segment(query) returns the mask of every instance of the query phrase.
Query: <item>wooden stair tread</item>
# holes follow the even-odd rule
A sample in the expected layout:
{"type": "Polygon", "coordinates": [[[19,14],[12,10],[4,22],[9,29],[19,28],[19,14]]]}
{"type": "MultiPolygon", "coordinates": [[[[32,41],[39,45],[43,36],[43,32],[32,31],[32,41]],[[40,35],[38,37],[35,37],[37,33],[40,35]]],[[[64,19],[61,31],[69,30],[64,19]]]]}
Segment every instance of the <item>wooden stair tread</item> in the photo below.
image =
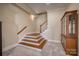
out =
{"type": "Polygon", "coordinates": [[[22,41],[26,41],[30,42],[39,43],[44,39],[42,38],[37,41],[32,40],[28,39],[29,40],[25,39],[22,39],[22,41]]]}
{"type": "Polygon", "coordinates": [[[36,36],[41,34],[39,33],[30,33],[32,34],[27,34],[27,36],[36,36]]]}
{"type": "Polygon", "coordinates": [[[39,39],[41,36],[36,37],[34,36],[27,36],[23,38],[27,38],[34,39],[39,39]]]}
{"type": "Polygon", "coordinates": [[[21,39],[24,40],[29,40],[34,41],[38,41],[42,38],[41,37],[38,39],[27,38],[21,39]]]}
{"type": "Polygon", "coordinates": [[[46,40],[44,40],[40,45],[36,45],[30,44],[24,42],[20,42],[18,43],[23,45],[32,47],[42,49],[46,43],[46,40]]]}
{"type": "Polygon", "coordinates": [[[27,46],[36,48],[41,49],[43,48],[47,41],[48,40],[46,40],[43,38],[42,37],[40,34],[41,33],[30,33],[32,34],[27,34],[26,38],[25,36],[23,40],[22,38],[22,41],[17,44],[19,44],[27,46]]]}
{"type": "Polygon", "coordinates": [[[40,47],[39,45],[40,49],[42,49],[46,43],[47,41],[48,40],[44,40],[40,45],[40,47]]]}

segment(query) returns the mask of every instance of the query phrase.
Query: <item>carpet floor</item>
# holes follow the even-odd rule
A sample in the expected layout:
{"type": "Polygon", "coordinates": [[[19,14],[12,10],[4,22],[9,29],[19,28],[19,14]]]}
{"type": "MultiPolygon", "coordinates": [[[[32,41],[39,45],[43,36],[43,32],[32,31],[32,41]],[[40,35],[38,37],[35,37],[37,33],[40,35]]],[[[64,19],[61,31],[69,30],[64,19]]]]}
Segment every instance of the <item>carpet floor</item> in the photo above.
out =
{"type": "Polygon", "coordinates": [[[43,49],[37,50],[39,49],[33,49],[22,45],[18,45],[10,50],[3,52],[3,56],[66,56],[65,52],[61,44],[62,43],[51,42],[47,42],[45,46],[44,45],[43,49]]]}

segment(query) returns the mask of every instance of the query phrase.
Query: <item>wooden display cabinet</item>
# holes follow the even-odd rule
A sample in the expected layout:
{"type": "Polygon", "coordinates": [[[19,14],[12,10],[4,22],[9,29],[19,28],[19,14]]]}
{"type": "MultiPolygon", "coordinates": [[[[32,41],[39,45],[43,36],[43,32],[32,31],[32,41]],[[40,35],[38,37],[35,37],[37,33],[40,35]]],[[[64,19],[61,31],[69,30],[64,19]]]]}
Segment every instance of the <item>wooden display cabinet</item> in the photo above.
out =
{"type": "Polygon", "coordinates": [[[77,55],[78,53],[78,17],[77,10],[73,10],[75,11],[70,11],[66,12],[62,18],[61,23],[61,42],[66,53],[66,54],[71,55],[77,55]]]}

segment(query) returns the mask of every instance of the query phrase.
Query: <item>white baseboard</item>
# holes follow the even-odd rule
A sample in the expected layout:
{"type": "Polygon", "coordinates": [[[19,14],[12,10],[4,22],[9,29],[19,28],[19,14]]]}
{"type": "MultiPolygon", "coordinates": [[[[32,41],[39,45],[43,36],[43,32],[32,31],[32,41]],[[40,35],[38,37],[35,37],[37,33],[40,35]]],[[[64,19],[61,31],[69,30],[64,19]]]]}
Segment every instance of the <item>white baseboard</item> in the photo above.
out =
{"type": "Polygon", "coordinates": [[[56,40],[47,40],[50,42],[61,43],[60,41],[56,40]]]}
{"type": "MultiPolygon", "coordinates": [[[[5,48],[2,49],[2,52],[8,51],[8,50],[12,49],[12,48],[17,46],[17,43],[10,45],[5,48]]],[[[25,33],[21,39],[18,39],[18,43],[19,42],[27,35],[25,33]]]]}
{"type": "Polygon", "coordinates": [[[7,46],[6,48],[2,49],[2,52],[8,51],[9,50],[17,46],[15,45],[17,44],[12,44],[14,45],[7,46]]]}
{"type": "Polygon", "coordinates": [[[17,44],[17,46],[21,46],[21,47],[33,49],[39,51],[43,50],[41,49],[32,47],[26,46],[19,44],[17,44]]]}
{"type": "MultiPolygon", "coordinates": [[[[17,44],[13,44],[6,47],[7,48],[2,49],[2,53],[3,52],[7,51],[13,48],[14,46],[15,48],[17,44]]],[[[18,42],[22,40],[25,36],[26,34],[20,39],[18,39],[18,42]]]]}

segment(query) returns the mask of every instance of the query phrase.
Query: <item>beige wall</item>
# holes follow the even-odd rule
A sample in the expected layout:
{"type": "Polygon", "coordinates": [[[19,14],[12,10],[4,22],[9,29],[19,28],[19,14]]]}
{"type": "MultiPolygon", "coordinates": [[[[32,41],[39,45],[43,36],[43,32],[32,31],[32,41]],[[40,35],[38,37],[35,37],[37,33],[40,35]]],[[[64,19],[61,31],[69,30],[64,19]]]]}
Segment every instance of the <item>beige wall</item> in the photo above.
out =
{"type": "Polygon", "coordinates": [[[16,44],[20,38],[22,38],[23,37],[25,33],[32,32],[36,31],[35,30],[35,22],[31,20],[30,15],[29,15],[18,8],[14,6],[11,4],[0,4],[0,21],[2,21],[2,44],[3,50],[5,50],[16,44]],[[18,39],[17,32],[21,30],[24,26],[30,26],[28,27],[27,28],[27,29],[19,35],[19,39],[18,39]]]}
{"type": "Polygon", "coordinates": [[[52,10],[48,10],[47,14],[48,24],[48,28],[43,34],[44,37],[49,41],[60,42],[61,36],[61,23],[60,19],[61,19],[65,11],[64,9],[55,9],[57,10],[50,9],[52,10]]]}
{"type": "Polygon", "coordinates": [[[24,12],[18,8],[12,5],[11,6],[11,7],[13,10],[15,14],[15,22],[18,28],[18,32],[19,31],[26,26],[28,27],[23,31],[23,32],[18,35],[19,39],[23,38],[26,33],[31,32],[35,32],[34,28],[35,30],[35,21],[32,21],[31,16],[28,14],[24,12]]]}
{"type": "Polygon", "coordinates": [[[44,23],[47,19],[47,14],[40,14],[42,15],[38,15],[36,21],[36,32],[38,32],[39,34],[40,30],[40,25],[44,23]]]}
{"type": "Polygon", "coordinates": [[[17,42],[17,34],[16,36],[17,29],[14,19],[14,14],[9,7],[11,7],[7,4],[8,5],[4,4],[0,4],[0,19],[2,22],[2,45],[3,49],[11,45],[12,45],[17,42]]]}

